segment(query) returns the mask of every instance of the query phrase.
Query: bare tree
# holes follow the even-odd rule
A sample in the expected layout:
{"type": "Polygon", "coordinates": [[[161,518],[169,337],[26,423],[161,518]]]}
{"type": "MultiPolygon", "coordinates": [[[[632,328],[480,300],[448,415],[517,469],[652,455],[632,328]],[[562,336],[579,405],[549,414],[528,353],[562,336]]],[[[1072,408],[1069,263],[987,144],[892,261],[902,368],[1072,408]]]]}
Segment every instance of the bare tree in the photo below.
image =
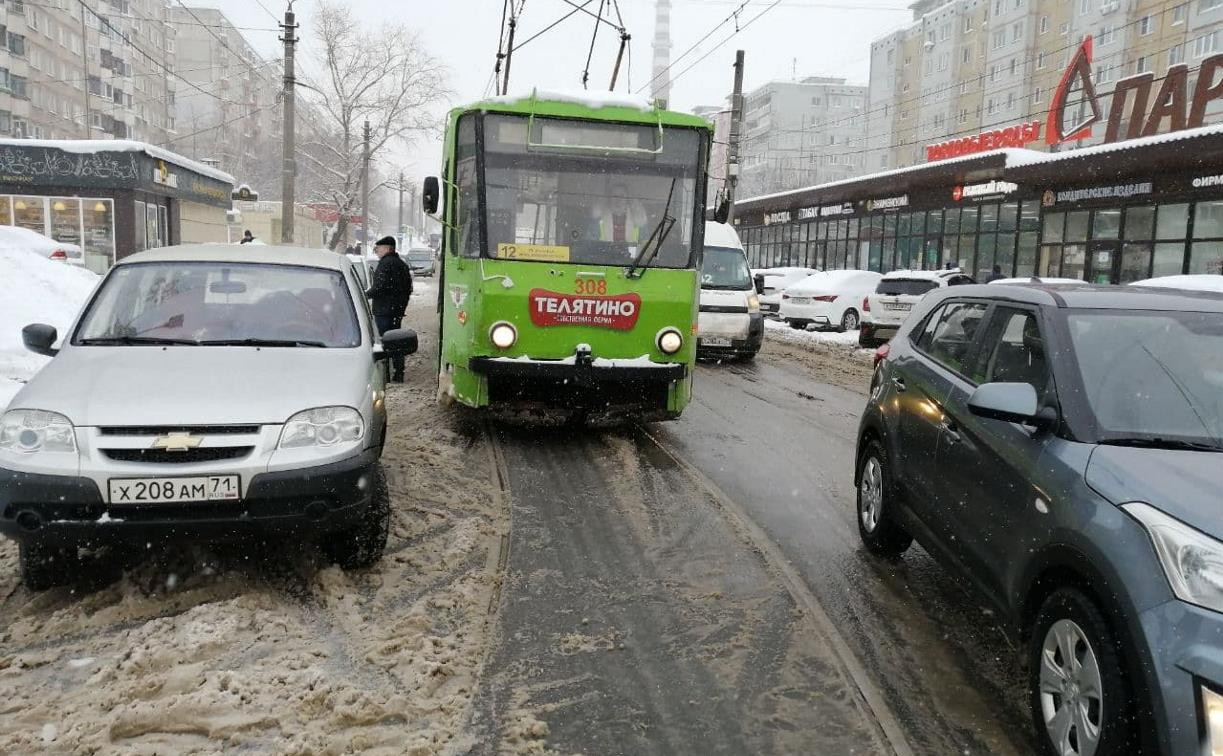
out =
{"type": "MultiPolygon", "coordinates": [[[[304,197],[333,205],[340,217],[327,244],[332,248],[347,235],[348,218],[361,208],[362,131],[365,120],[371,122],[371,164],[377,164],[389,147],[406,144],[438,128],[437,106],[445,102],[450,94],[445,82],[445,69],[424,48],[417,37],[403,26],[382,24],[377,30],[362,29],[349,9],[333,0],[323,0],[314,12],[313,41],[319,48],[313,57],[321,63],[303,73],[304,97],[315,104],[320,118],[306,124],[298,152],[299,164],[304,170],[304,197]]],[[[371,192],[378,187],[371,176],[371,192]]],[[[394,175],[394,170],[385,170],[384,175],[394,175]]]]}

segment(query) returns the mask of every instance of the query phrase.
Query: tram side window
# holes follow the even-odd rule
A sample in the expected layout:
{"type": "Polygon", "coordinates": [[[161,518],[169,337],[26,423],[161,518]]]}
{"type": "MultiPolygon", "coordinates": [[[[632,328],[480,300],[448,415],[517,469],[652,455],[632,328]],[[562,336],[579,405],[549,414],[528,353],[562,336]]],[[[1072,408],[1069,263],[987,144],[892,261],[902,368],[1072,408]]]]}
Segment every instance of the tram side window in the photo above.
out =
{"type": "Polygon", "coordinates": [[[480,244],[477,178],[475,116],[470,114],[462,117],[459,122],[456,149],[455,180],[457,187],[457,201],[455,219],[458,237],[458,242],[454,248],[464,257],[478,257],[480,253],[480,244]]]}

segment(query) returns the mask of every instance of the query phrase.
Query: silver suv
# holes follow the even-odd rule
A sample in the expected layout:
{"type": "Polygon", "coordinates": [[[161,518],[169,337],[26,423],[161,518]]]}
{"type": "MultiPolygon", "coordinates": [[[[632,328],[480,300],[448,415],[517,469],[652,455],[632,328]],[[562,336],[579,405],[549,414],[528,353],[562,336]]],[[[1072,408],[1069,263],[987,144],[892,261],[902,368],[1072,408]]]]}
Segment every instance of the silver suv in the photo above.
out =
{"type": "Polygon", "coordinates": [[[319,538],[327,555],[345,568],[368,565],[380,558],[387,535],[390,501],[378,458],[386,435],[385,358],[417,350],[414,331],[390,331],[379,342],[360,285],[344,255],[289,247],[198,245],[151,250],[122,259],[103,280],[58,349],[56,329],[45,325],[27,325],[22,333],[28,349],[54,358],[17,394],[0,420],[0,533],[19,541],[22,576],[32,590],[71,580],[82,547],[173,539],[224,539],[254,535],[319,538]]]}
{"type": "Polygon", "coordinates": [[[943,287],[975,283],[971,277],[958,268],[931,271],[899,270],[885,274],[878,284],[874,293],[866,297],[863,302],[859,341],[860,346],[873,347],[887,341],[905,321],[914,307],[927,293],[943,287]]]}

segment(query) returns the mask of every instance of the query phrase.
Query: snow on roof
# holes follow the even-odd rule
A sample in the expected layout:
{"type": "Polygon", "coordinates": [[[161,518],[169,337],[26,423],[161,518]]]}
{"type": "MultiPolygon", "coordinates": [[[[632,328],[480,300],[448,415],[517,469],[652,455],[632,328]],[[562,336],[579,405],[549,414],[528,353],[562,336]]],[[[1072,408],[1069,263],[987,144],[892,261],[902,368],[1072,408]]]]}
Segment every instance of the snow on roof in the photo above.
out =
{"type": "Polygon", "coordinates": [[[656,108],[648,98],[629,94],[580,90],[550,89],[534,88],[529,92],[511,94],[492,97],[483,101],[502,104],[518,104],[535,99],[571,103],[595,109],[607,107],[619,107],[651,112],[656,108]]]}
{"type": "Polygon", "coordinates": [[[206,243],[202,244],[186,244],[148,250],[122,258],[117,264],[122,265],[155,262],[206,262],[279,264],[326,268],[338,270],[342,269],[344,255],[309,248],[248,243],[243,245],[233,244],[206,243]]]}
{"type": "Polygon", "coordinates": [[[1028,150],[1010,150],[1018,155],[1007,155],[1006,167],[1011,168],[1035,164],[1055,163],[1061,161],[1134,149],[1219,134],[1223,134],[1223,123],[1208,126],[1143,137],[1065,151],[1057,153],[1050,153],[1028,150]]]}
{"type": "Polygon", "coordinates": [[[706,220],[704,234],[704,243],[706,247],[718,247],[736,249],[743,249],[742,244],[736,232],[730,225],[706,220]]]}
{"type": "Polygon", "coordinates": [[[37,147],[61,150],[67,152],[82,154],[91,154],[101,152],[141,152],[147,155],[228,184],[232,186],[234,182],[233,176],[224,172],[165,149],[146,143],[129,140],[50,140],[28,139],[0,139],[0,146],[25,147],[37,147]]]}
{"type": "Polygon", "coordinates": [[[1134,282],[1129,285],[1136,286],[1159,288],[1167,288],[1196,291],[1218,292],[1223,293],[1223,275],[1213,274],[1197,274],[1193,275],[1176,275],[1160,277],[1134,282]]]}
{"type": "Polygon", "coordinates": [[[952,275],[959,275],[964,272],[958,268],[952,269],[930,270],[898,270],[892,271],[883,275],[883,279],[890,280],[916,280],[939,281],[952,275]]]}

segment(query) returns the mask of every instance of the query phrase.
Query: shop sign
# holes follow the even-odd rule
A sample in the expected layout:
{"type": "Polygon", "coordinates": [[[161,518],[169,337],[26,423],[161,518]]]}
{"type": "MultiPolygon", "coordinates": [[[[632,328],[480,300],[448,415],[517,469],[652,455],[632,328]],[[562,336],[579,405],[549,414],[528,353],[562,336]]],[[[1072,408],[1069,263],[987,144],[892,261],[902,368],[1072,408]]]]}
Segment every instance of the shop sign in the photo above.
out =
{"type": "Polygon", "coordinates": [[[531,320],[534,325],[541,327],[572,325],[608,328],[615,330],[631,330],[637,323],[641,306],[641,296],[635,293],[615,296],[572,295],[540,289],[531,289],[529,296],[529,307],[531,320]]]}
{"type": "Polygon", "coordinates": [[[1018,185],[1010,182],[993,180],[987,183],[957,186],[953,188],[952,196],[955,201],[984,197],[989,197],[1014,193],[1018,190],[1018,185]]]}
{"type": "MultiPolygon", "coordinates": [[[[1223,97],[1223,80],[1215,81],[1223,66],[1223,54],[1216,54],[1202,61],[1190,96],[1189,65],[1183,64],[1171,65],[1162,77],[1162,84],[1153,98],[1151,93],[1156,77],[1152,71],[1121,79],[1114,87],[1108,109],[1108,117],[1103,142],[1107,143],[1203,126],[1209,102],[1223,97]],[[1129,121],[1125,133],[1121,134],[1121,122],[1128,112],[1129,121]]],[[[1047,144],[1055,145],[1092,137],[1094,125],[1103,119],[1102,109],[1091,78],[1093,41],[1088,35],[1073,57],[1054,93],[1045,131],[1047,144]],[[1069,126],[1065,125],[1068,108],[1086,105],[1086,116],[1069,126]],[[1078,82],[1078,98],[1071,103],[1069,96],[1078,82]]]]}
{"type": "Polygon", "coordinates": [[[1081,188],[1055,191],[1051,190],[1045,191],[1042,197],[1042,206],[1051,207],[1057,204],[1087,200],[1120,199],[1151,194],[1153,190],[1152,181],[1108,186],[1081,188]]]}
{"type": "Polygon", "coordinates": [[[1041,136],[1041,124],[1038,120],[1033,122],[997,129],[966,137],[954,139],[926,147],[927,161],[936,161],[1003,148],[1021,148],[1039,140],[1041,136]]]}
{"type": "Polygon", "coordinates": [[[1217,175],[1202,176],[1193,179],[1192,183],[1193,189],[1199,189],[1210,188],[1223,185],[1223,175],[1215,174],[1217,175]]]}
{"type": "Polygon", "coordinates": [[[908,195],[900,195],[891,197],[870,199],[865,201],[864,205],[867,212],[879,210],[883,211],[902,208],[909,206],[909,199],[908,195]]]}
{"type": "Polygon", "coordinates": [[[137,185],[140,176],[137,154],[128,152],[107,152],[73,153],[43,147],[5,146],[0,148],[0,181],[19,184],[109,188],[137,185]]]}
{"type": "Polygon", "coordinates": [[[791,221],[792,215],[790,211],[783,211],[763,215],[763,225],[767,226],[782,223],[787,223],[791,221]]]}
{"type": "Polygon", "coordinates": [[[851,214],[855,211],[852,203],[847,202],[834,205],[820,206],[819,213],[821,217],[827,217],[851,214]]]}
{"type": "Polygon", "coordinates": [[[258,192],[252,190],[248,184],[242,184],[238,189],[232,192],[231,199],[238,201],[258,201],[259,196],[258,192]]]}
{"type": "Polygon", "coordinates": [[[178,188],[178,175],[169,170],[167,163],[163,160],[157,160],[154,166],[153,175],[153,182],[156,184],[173,188],[178,188]]]}

